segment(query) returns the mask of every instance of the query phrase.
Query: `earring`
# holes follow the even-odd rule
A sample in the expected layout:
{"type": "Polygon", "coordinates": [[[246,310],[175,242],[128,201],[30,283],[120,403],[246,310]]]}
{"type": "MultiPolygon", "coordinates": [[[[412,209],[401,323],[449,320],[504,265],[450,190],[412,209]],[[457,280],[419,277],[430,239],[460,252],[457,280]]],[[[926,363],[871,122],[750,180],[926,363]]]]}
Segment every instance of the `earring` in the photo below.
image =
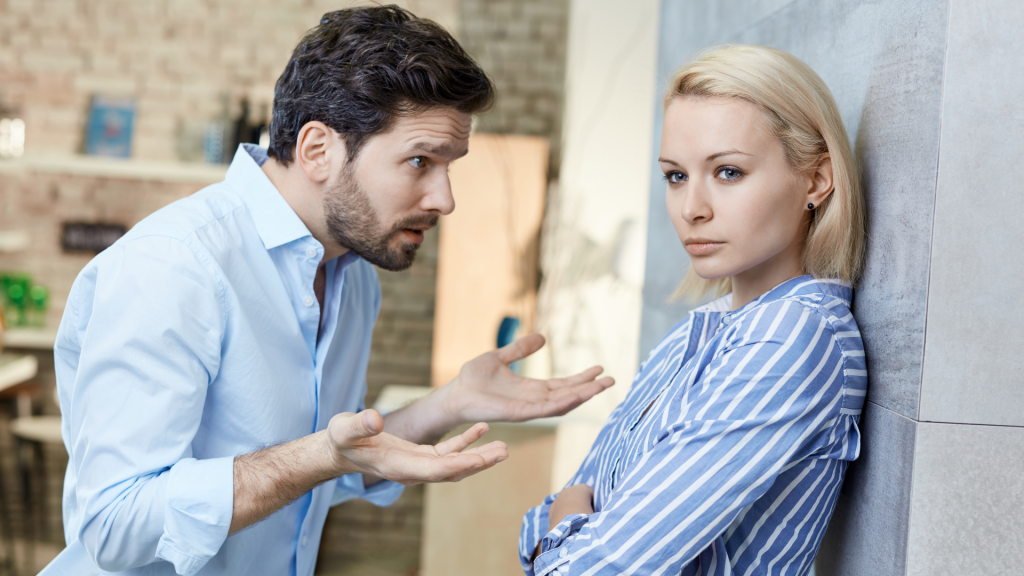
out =
{"type": "Polygon", "coordinates": [[[814,208],[814,207],[813,203],[808,203],[807,207],[809,210],[813,210],[814,208]]]}

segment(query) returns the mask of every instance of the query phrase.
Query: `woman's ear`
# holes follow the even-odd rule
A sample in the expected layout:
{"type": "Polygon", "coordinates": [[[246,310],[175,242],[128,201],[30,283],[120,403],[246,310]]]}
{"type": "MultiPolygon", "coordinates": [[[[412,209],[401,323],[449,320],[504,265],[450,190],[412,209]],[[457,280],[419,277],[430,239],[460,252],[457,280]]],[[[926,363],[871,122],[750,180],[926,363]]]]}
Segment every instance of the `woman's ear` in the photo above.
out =
{"type": "Polygon", "coordinates": [[[811,176],[811,184],[807,194],[807,198],[806,202],[816,207],[821,205],[834,189],[833,167],[830,155],[827,151],[819,157],[817,165],[813,169],[811,176]]]}
{"type": "Polygon", "coordinates": [[[309,180],[315,183],[324,183],[330,178],[332,171],[330,162],[338,157],[335,147],[341,145],[341,156],[344,157],[344,143],[336,132],[321,122],[317,121],[309,121],[301,128],[297,138],[295,155],[296,161],[309,180]]]}

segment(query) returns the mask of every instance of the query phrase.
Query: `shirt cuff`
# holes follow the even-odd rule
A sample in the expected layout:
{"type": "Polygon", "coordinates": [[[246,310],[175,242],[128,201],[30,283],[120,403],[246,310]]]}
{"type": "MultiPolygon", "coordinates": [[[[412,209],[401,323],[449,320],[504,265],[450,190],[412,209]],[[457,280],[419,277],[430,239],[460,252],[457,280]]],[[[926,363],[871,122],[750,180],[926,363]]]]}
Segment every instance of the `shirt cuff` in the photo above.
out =
{"type": "Polygon", "coordinates": [[[331,506],[353,499],[363,499],[379,507],[386,507],[391,505],[400,497],[404,490],[404,486],[395,482],[386,480],[379,481],[368,488],[364,487],[363,474],[357,473],[345,475],[337,479],[335,491],[332,500],[331,506]]]}
{"type": "Polygon", "coordinates": [[[541,552],[533,563],[534,576],[545,576],[554,572],[561,566],[569,562],[568,548],[564,546],[569,538],[578,533],[589,520],[589,514],[573,514],[567,516],[541,540],[541,552]]]}
{"type": "Polygon", "coordinates": [[[202,568],[220,549],[227,537],[232,517],[234,488],[233,479],[233,456],[200,460],[189,458],[180,460],[170,468],[166,487],[164,529],[156,550],[156,557],[173,564],[177,575],[192,576],[202,568]]]}
{"type": "Polygon", "coordinates": [[[544,503],[529,510],[524,516],[521,528],[519,548],[521,566],[526,576],[534,576],[533,571],[534,552],[544,536],[549,522],[548,512],[553,499],[550,495],[544,503]]]}

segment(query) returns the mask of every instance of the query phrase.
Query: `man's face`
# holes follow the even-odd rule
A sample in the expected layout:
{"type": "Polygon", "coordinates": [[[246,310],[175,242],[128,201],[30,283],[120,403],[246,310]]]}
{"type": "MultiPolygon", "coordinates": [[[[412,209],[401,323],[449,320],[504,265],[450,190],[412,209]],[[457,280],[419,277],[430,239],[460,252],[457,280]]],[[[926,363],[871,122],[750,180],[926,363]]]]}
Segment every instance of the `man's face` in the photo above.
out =
{"type": "Polygon", "coordinates": [[[448,174],[448,164],[467,153],[472,116],[449,108],[437,108],[413,115],[397,118],[390,129],[367,139],[353,164],[347,164],[324,195],[324,209],[328,230],[335,241],[377,266],[392,271],[404,270],[412,264],[416,251],[423,242],[425,231],[436,225],[440,216],[450,214],[455,206],[448,174]]]}

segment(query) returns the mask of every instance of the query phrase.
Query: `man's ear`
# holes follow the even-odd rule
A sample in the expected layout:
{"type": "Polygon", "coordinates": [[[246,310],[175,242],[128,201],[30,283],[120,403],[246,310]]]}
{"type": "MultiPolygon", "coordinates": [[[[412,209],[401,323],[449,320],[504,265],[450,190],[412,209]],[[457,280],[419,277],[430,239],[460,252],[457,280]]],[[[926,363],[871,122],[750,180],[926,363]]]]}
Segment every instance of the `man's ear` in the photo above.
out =
{"type": "Polygon", "coordinates": [[[332,163],[344,162],[346,153],[344,141],[335,131],[319,121],[309,121],[299,131],[296,144],[295,160],[306,175],[309,180],[315,183],[323,183],[327,181],[334,170],[332,163]]]}
{"type": "Polygon", "coordinates": [[[810,186],[808,190],[806,202],[812,204],[816,207],[821,205],[832,192],[834,188],[833,167],[830,154],[826,152],[819,157],[817,165],[812,170],[810,177],[810,186]]]}

